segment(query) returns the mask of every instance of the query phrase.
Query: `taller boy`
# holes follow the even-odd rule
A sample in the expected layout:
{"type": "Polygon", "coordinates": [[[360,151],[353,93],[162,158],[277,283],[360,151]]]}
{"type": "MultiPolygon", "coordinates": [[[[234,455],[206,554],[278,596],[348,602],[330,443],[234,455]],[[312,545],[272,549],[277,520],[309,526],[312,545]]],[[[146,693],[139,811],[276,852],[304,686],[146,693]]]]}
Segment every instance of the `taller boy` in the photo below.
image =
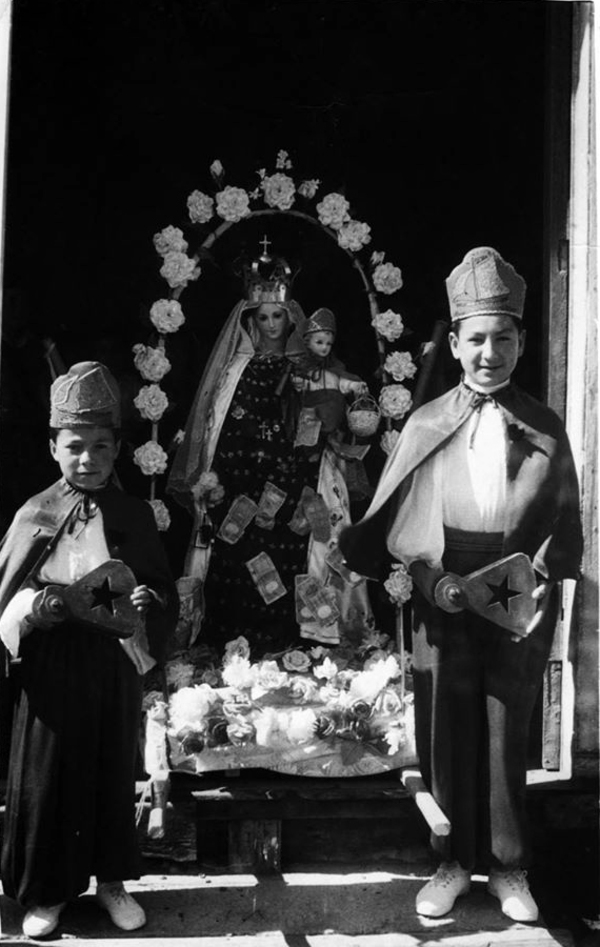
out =
{"type": "Polygon", "coordinates": [[[526,827],[525,796],[529,725],[552,642],[558,607],[557,581],[578,576],[582,548],[577,479],[566,432],[554,412],[516,387],[510,378],[526,342],[522,322],[526,283],[495,249],[484,247],[469,251],[446,281],[451,314],[450,346],[464,373],[457,387],[421,408],[409,419],[385,467],[373,501],[363,520],[343,533],[339,543],[351,569],[377,579],[386,575],[390,555],[408,567],[415,581],[413,654],[417,747],[422,773],[434,796],[451,821],[451,836],[432,840],[443,861],[435,876],[417,895],[417,912],[439,917],[451,909],[457,896],[467,893],[473,868],[490,871],[488,889],[500,900],[503,912],[515,920],[533,921],[539,916],[524,873],[530,858],[526,827]],[[456,611],[465,601],[446,602],[439,594],[439,580],[449,572],[463,576],[518,551],[529,556],[535,569],[537,610],[523,640],[468,610],[456,611]]]}

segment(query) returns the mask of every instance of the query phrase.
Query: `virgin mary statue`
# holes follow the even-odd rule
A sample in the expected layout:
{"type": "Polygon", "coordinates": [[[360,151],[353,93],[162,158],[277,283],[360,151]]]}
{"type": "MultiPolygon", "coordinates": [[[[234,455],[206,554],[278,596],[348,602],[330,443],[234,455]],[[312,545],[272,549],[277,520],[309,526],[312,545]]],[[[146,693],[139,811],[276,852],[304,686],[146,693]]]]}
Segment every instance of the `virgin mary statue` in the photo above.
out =
{"type": "Polygon", "coordinates": [[[301,336],[306,318],[297,302],[289,298],[290,272],[286,264],[265,254],[252,267],[246,283],[246,298],[237,303],[223,327],[206,365],[171,472],[168,491],[193,514],[194,522],[184,570],[202,592],[203,602],[191,638],[220,652],[228,641],[244,635],[254,657],[279,653],[302,642],[337,644],[345,634],[359,635],[368,623],[370,614],[364,580],[346,570],[337,547],[338,533],[350,522],[348,494],[344,477],[344,463],[326,443],[314,452],[294,446],[297,438],[291,370],[305,352],[301,336]]]}

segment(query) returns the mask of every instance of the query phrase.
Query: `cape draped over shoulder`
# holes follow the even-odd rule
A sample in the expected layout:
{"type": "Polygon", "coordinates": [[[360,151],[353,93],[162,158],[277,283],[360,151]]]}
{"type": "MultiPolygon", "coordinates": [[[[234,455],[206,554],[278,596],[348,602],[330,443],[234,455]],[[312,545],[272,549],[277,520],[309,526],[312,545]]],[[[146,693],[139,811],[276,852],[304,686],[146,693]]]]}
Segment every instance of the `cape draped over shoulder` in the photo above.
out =
{"type": "MultiPolygon", "coordinates": [[[[527,553],[540,573],[548,579],[577,578],[581,555],[582,543],[577,475],[566,433],[558,416],[549,408],[512,384],[494,393],[495,399],[502,409],[506,421],[508,441],[507,474],[507,513],[503,556],[519,551],[527,553]]],[[[482,402],[482,395],[462,383],[444,395],[423,406],[410,417],[386,463],[370,507],[360,522],[342,531],[339,545],[350,569],[374,579],[384,579],[390,563],[387,541],[390,525],[397,509],[407,496],[413,476],[420,466],[448,443],[482,402]]]]}

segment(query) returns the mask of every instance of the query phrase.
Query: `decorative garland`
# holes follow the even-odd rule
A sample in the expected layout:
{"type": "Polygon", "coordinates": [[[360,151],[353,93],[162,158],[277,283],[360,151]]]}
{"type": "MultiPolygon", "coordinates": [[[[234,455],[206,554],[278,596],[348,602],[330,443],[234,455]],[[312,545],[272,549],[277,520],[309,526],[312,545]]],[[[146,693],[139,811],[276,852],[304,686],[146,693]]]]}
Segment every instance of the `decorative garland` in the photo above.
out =
{"type": "Polygon", "coordinates": [[[241,221],[262,216],[282,214],[303,219],[320,228],[347,254],[360,276],[369,302],[371,322],[376,334],[382,382],[378,407],[387,424],[379,445],[388,455],[399,436],[398,425],[412,407],[412,393],[402,382],[413,379],[418,369],[408,351],[388,350],[405,332],[401,315],[390,308],[380,311],[379,297],[394,295],[403,285],[401,269],[385,260],[385,253],[374,250],[365,266],[359,257],[371,240],[371,226],[353,218],[348,200],[341,193],[329,192],[316,202],[321,183],[318,179],[304,180],[297,186],[290,174],[292,163],[286,151],[280,150],[277,156],[274,173],[269,175],[264,168],[258,171],[259,185],[251,191],[224,183],[225,171],[218,159],[209,167],[215,189],[215,197],[195,189],[187,198],[188,215],[193,234],[199,233],[200,241],[197,252],[188,256],[190,243],[180,228],[170,225],[154,235],[153,242],[161,261],[160,274],[169,286],[168,296],[151,304],[149,317],[159,337],[155,345],[137,343],[133,348],[135,366],[144,381],[133,401],[141,417],[151,423],[151,437],[134,451],[133,461],[150,480],[150,500],[159,530],[168,530],[170,523],[170,514],[164,502],[156,497],[156,476],[165,473],[170,459],[158,439],[158,425],[169,405],[169,399],[159,384],[172,367],[166,353],[167,337],[180,329],[186,321],[179,298],[186,287],[201,276],[200,258],[229,228],[241,221]]]}

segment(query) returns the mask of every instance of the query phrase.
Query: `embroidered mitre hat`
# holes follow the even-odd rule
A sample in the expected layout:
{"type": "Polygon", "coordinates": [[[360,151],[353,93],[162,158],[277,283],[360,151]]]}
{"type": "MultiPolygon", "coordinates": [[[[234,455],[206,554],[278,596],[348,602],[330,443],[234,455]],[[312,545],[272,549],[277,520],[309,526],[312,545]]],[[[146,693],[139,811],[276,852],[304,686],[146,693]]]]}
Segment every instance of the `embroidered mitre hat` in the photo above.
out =
{"type": "Polygon", "coordinates": [[[120,401],[120,392],[114,377],[102,363],[91,361],[85,361],[73,365],[67,373],[56,378],[51,387],[50,398],[51,403],[50,426],[57,429],[84,426],[94,426],[112,428],[118,428],[121,422],[120,401]]]}
{"type": "Polygon", "coordinates": [[[331,332],[336,335],[336,321],[333,311],[323,307],[316,310],[307,321],[303,333],[304,336],[321,331],[331,332]]]}
{"type": "Polygon", "coordinates": [[[495,249],[488,247],[481,247],[470,250],[463,260],[450,274],[446,281],[446,286],[452,321],[483,315],[506,315],[521,319],[523,314],[526,286],[524,279],[517,273],[511,264],[507,263],[495,249]]]}

